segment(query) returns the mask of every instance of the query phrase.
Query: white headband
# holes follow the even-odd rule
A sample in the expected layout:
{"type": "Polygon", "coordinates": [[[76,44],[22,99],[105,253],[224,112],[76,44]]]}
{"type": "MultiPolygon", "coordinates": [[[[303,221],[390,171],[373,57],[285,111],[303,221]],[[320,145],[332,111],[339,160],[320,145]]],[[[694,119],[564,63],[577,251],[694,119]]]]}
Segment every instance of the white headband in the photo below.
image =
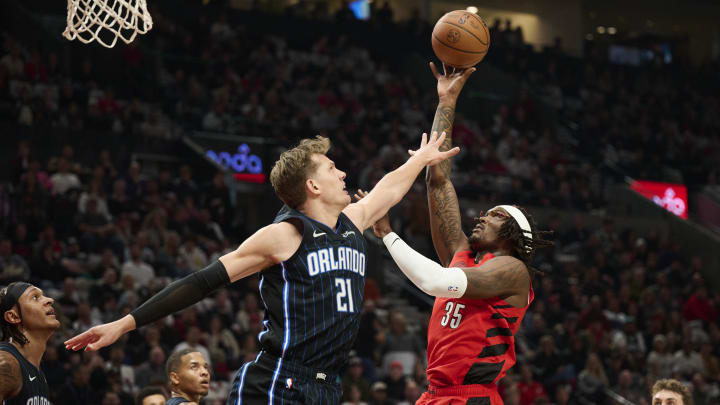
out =
{"type": "MultiPolygon", "coordinates": [[[[509,205],[500,205],[495,207],[487,212],[490,212],[499,208],[503,208],[517,223],[525,235],[527,237],[532,240],[533,238],[531,227],[528,220],[522,212],[517,207],[509,205]]],[[[532,248],[526,248],[527,252],[531,252],[532,248]]]]}

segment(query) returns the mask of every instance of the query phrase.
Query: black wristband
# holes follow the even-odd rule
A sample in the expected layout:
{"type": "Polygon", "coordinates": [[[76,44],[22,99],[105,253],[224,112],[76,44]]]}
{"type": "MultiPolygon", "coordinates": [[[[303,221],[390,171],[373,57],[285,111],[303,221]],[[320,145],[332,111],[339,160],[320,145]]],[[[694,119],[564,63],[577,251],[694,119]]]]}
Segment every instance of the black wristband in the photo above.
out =
{"type": "Polygon", "coordinates": [[[130,313],[135,320],[136,328],[139,328],[196,303],[218,288],[230,284],[230,280],[223,263],[217,260],[205,268],[172,283],[156,294],[130,313]]]}

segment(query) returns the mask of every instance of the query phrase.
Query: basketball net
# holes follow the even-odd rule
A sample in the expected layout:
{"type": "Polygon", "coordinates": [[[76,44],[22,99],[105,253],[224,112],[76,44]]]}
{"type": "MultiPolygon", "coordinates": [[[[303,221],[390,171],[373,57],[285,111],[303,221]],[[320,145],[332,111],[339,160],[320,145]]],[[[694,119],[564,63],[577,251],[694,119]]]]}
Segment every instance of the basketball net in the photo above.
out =
{"type": "Polygon", "coordinates": [[[146,0],[68,0],[67,28],[62,35],[69,40],[77,39],[86,44],[95,40],[107,48],[112,48],[119,38],[126,43],[132,42],[138,33],[143,34],[147,33],[153,26],[152,18],[147,10],[146,0]]]}

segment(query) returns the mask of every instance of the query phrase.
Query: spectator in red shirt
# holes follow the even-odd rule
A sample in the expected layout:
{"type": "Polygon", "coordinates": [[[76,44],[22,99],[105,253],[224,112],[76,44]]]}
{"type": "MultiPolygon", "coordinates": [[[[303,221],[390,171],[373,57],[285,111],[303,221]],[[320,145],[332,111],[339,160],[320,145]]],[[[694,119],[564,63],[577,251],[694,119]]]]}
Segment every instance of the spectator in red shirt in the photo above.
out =
{"type": "Polygon", "coordinates": [[[529,365],[523,364],[520,369],[521,379],[517,385],[520,395],[520,405],[532,405],[537,398],[547,397],[547,393],[542,384],[534,380],[532,370],[529,365]]]}
{"type": "Polygon", "coordinates": [[[683,310],[684,317],[688,321],[698,320],[703,320],[709,323],[717,321],[718,314],[714,304],[708,297],[707,288],[702,286],[697,288],[694,294],[690,296],[684,305],[683,310]]]}

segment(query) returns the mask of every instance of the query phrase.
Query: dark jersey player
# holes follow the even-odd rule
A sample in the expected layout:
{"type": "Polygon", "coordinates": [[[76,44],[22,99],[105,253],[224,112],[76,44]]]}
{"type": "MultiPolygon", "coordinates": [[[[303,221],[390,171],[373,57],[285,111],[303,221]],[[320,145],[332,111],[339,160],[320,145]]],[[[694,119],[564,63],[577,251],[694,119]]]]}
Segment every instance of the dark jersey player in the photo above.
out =
{"type": "Polygon", "coordinates": [[[344,175],[326,155],[330,145],[329,140],[321,137],[301,141],[300,145],[283,153],[272,169],[270,179],[276,193],[286,205],[272,224],[261,229],[242,243],[238,248],[204,269],[171,284],[126,317],[108,324],[97,326],[65,342],[67,348],[96,350],[112,343],[123,334],[195,303],[217,288],[261,271],[261,296],[266,309],[265,328],[260,337],[262,350],[256,360],[243,366],[236,375],[227,404],[320,403],[338,403],[342,397],[337,375],[346,362],[358,330],[365,270],[365,246],[360,237],[360,231],[368,227],[380,218],[405,195],[424,166],[435,164],[456,154],[458,149],[438,152],[445,136],[433,134],[428,142],[425,134],[419,151],[399,168],[383,177],[363,201],[352,204],[345,188],[344,175]]]}
{"type": "Polygon", "coordinates": [[[164,405],[178,405],[182,404],[191,405],[198,405],[202,397],[208,395],[210,380],[210,371],[207,361],[201,353],[188,348],[173,353],[168,359],[166,366],[166,371],[171,389],[171,398],[166,401],[164,405]]]}
{"type": "MultiPolygon", "coordinates": [[[[455,191],[450,179],[450,162],[446,161],[427,170],[427,180],[432,239],[442,265],[433,262],[413,250],[391,231],[387,220],[380,221],[374,228],[377,235],[383,239],[394,260],[411,281],[425,292],[436,297],[428,331],[428,390],[416,403],[439,405],[465,403],[499,405],[503,403],[495,385],[515,363],[514,336],[534,296],[530,280],[529,265],[537,247],[547,246],[549,242],[540,238],[541,232],[536,231],[532,218],[520,208],[508,205],[496,206],[479,219],[471,235],[467,237],[461,229],[459,205],[455,191]]],[[[450,74],[439,74],[431,63],[431,68],[437,79],[440,99],[432,130],[451,133],[457,96],[473,69],[450,74]]],[[[451,144],[449,135],[442,147],[449,148],[451,144]]]]}
{"type": "Polygon", "coordinates": [[[22,282],[15,282],[0,290],[0,329],[2,333],[0,345],[0,404],[9,405],[50,405],[47,380],[39,367],[48,340],[54,331],[60,326],[53,309],[53,299],[44,296],[42,290],[30,284],[22,282]]]}

